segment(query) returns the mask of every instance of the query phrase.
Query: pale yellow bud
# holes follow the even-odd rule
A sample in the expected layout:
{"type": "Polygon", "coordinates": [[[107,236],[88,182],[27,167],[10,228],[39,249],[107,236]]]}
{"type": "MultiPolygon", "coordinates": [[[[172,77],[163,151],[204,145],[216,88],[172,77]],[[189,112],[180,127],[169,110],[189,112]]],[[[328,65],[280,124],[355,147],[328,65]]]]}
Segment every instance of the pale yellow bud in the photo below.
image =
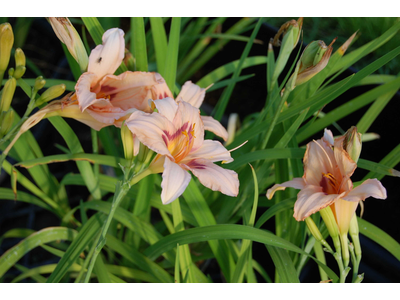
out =
{"type": "Polygon", "coordinates": [[[121,128],[121,138],[123,145],[124,151],[124,155],[126,159],[132,162],[132,161],[134,157],[134,149],[133,134],[125,124],[123,124],[121,128]]]}
{"type": "Polygon", "coordinates": [[[21,65],[19,66],[17,66],[12,76],[16,79],[17,79],[21,78],[24,74],[26,70],[26,67],[21,65]]]}
{"type": "Polygon", "coordinates": [[[12,77],[5,83],[5,85],[2,91],[1,104],[0,103],[1,109],[1,111],[8,111],[10,107],[14,94],[16,87],[16,79],[12,77]]]}
{"type": "Polygon", "coordinates": [[[35,81],[34,88],[34,89],[36,92],[43,88],[46,82],[43,78],[43,76],[38,76],[35,81]]]}
{"type": "Polygon", "coordinates": [[[11,109],[6,112],[3,112],[2,114],[2,118],[0,132],[0,136],[2,137],[6,134],[7,134],[10,129],[11,129],[14,119],[14,111],[11,109]]]}
{"type": "Polygon", "coordinates": [[[55,18],[53,17],[48,18],[53,29],[55,33],[62,43],[66,45],[70,53],[78,63],[82,72],[86,72],[88,65],[88,56],[86,50],[80,37],[78,33],[75,29],[71,23],[68,18],[63,17],[59,17],[55,18]]]}
{"type": "Polygon", "coordinates": [[[0,25],[0,72],[4,72],[7,69],[10,57],[11,51],[14,41],[14,37],[11,25],[9,23],[5,23],[0,25]]]}
{"type": "Polygon", "coordinates": [[[38,106],[44,103],[54,99],[60,96],[64,93],[66,88],[65,84],[59,84],[61,85],[56,85],[49,88],[36,100],[36,105],[38,106]]]}
{"type": "Polygon", "coordinates": [[[343,143],[343,147],[350,156],[353,161],[357,163],[358,160],[361,152],[362,146],[362,142],[361,133],[357,132],[357,127],[353,126],[345,133],[345,137],[343,143]]]}
{"type": "Polygon", "coordinates": [[[24,66],[25,68],[26,62],[26,58],[24,53],[21,48],[17,48],[15,51],[15,56],[14,54],[16,66],[17,69],[20,66],[24,66]]]}

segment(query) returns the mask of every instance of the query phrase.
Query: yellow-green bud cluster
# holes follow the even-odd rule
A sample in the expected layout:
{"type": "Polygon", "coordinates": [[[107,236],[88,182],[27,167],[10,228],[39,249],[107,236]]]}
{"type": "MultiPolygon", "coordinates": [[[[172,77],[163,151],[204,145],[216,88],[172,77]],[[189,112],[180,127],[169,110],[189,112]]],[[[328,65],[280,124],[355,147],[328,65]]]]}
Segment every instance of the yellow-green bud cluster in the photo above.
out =
{"type": "Polygon", "coordinates": [[[36,100],[36,105],[38,106],[44,103],[54,99],[60,96],[64,93],[66,88],[65,84],[58,84],[60,85],[56,85],[49,88],[36,100]]]}

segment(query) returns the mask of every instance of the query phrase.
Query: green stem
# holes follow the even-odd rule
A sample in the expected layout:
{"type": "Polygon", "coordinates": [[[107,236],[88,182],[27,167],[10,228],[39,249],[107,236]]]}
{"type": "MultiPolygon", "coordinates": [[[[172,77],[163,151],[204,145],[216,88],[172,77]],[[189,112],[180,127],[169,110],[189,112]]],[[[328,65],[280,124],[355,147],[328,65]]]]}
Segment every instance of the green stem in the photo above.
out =
{"type": "Polygon", "coordinates": [[[116,189],[109,214],[107,219],[103,226],[101,234],[95,243],[96,247],[91,260],[89,266],[85,279],[85,283],[89,282],[90,277],[93,270],[94,265],[99,254],[104,246],[106,242],[106,235],[114,214],[121,201],[130,189],[130,185],[126,178],[123,183],[117,182],[116,189]]]}
{"type": "Polygon", "coordinates": [[[131,179],[130,184],[131,186],[135,184],[145,177],[153,173],[152,172],[150,169],[151,168],[148,168],[144,170],[139,173],[138,173],[131,179]]]}

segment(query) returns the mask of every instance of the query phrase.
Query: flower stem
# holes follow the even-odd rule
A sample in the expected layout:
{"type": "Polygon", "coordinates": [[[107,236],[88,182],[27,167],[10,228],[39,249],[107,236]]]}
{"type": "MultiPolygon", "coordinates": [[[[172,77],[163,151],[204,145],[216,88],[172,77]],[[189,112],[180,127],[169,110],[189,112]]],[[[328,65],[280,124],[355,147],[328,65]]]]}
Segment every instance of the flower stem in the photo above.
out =
{"type": "Polygon", "coordinates": [[[103,226],[102,231],[95,243],[96,247],[90,262],[88,270],[85,279],[85,283],[89,282],[90,277],[93,270],[94,265],[99,254],[104,246],[106,242],[106,235],[114,214],[121,201],[127,193],[131,186],[126,178],[123,183],[117,182],[116,189],[109,214],[107,219],[103,226]]]}

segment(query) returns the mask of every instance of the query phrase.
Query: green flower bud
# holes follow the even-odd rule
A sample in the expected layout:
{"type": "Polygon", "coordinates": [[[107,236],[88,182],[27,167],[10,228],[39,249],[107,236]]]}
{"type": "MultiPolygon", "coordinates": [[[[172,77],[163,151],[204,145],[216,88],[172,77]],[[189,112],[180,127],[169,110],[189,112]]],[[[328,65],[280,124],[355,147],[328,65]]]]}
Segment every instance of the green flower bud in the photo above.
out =
{"type": "Polygon", "coordinates": [[[10,68],[9,67],[8,72],[9,77],[13,77],[15,69],[14,68],[10,68]]]}
{"type": "Polygon", "coordinates": [[[24,52],[23,53],[22,49],[19,48],[15,50],[15,56],[14,54],[15,59],[16,67],[23,66],[25,67],[26,63],[26,58],[24,52]]]}
{"type": "Polygon", "coordinates": [[[17,67],[16,66],[15,72],[14,70],[13,76],[16,80],[17,79],[21,78],[24,74],[26,70],[26,67],[21,65],[17,67]]]}
{"type": "Polygon", "coordinates": [[[299,68],[298,68],[296,81],[294,85],[298,86],[306,82],[325,68],[329,61],[333,49],[332,44],[336,41],[336,37],[328,47],[324,42],[320,40],[311,42],[304,50],[302,55],[298,63],[299,68]]]}
{"type": "Polygon", "coordinates": [[[14,111],[11,109],[6,112],[2,112],[2,118],[0,130],[0,136],[2,137],[8,133],[12,126],[14,119],[14,111]]]}
{"type": "Polygon", "coordinates": [[[357,127],[353,126],[345,133],[343,143],[343,147],[350,156],[353,161],[357,163],[358,160],[361,152],[362,146],[362,140],[361,135],[358,131],[357,133],[357,127]]]}
{"type": "Polygon", "coordinates": [[[312,218],[313,217],[307,217],[305,220],[307,226],[314,238],[324,246],[330,251],[333,252],[331,248],[328,243],[324,240],[322,235],[312,218]]]}
{"type": "Polygon", "coordinates": [[[36,91],[36,92],[42,89],[44,86],[46,82],[43,78],[43,76],[38,76],[35,81],[34,87],[34,91],[36,91]]]}
{"type": "Polygon", "coordinates": [[[56,85],[49,88],[36,100],[36,105],[38,106],[44,103],[54,99],[60,96],[64,93],[66,88],[65,84],[58,84],[60,85],[56,85]]]}
{"type": "Polygon", "coordinates": [[[124,154],[125,158],[131,162],[133,161],[134,155],[134,149],[133,134],[125,124],[124,123],[121,127],[121,137],[123,145],[124,150],[124,154]]]}
{"type": "Polygon", "coordinates": [[[336,252],[340,253],[341,251],[340,241],[339,236],[340,236],[338,226],[336,222],[335,217],[330,207],[329,206],[325,208],[324,208],[319,211],[322,218],[326,226],[333,241],[336,251],[336,252]]]}
{"type": "Polygon", "coordinates": [[[280,43],[279,38],[282,34],[283,37],[282,44],[284,44],[285,36],[287,37],[290,33],[293,36],[291,48],[294,49],[296,46],[300,37],[301,30],[303,22],[303,18],[301,16],[297,21],[295,20],[291,20],[287,22],[282,25],[272,41],[273,46],[281,46],[281,41],[280,43]]]}
{"type": "Polygon", "coordinates": [[[16,87],[16,79],[12,77],[5,83],[5,85],[2,91],[1,104],[0,102],[1,111],[8,111],[10,107],[14,94],[16,87]]]}
{"type": "Polygon", "coordinates": [[[14,37],[11,25],[9,23],[5,23],[0,25],[0,72],[4,72],[7,69],[10,57],[11,51],[14,41],[14,37]]]}
{"type": "Polygon", "coordinates": [[[355,254],[358,260],[361,260],[362,250],[361,252],[361,247],[359,239],[359,229],[358,225],[357,216],[354,214],[353,218],[351,220],[349,229],[349,233],[352,239],[353,244],[354,246],[355,254]]]}

